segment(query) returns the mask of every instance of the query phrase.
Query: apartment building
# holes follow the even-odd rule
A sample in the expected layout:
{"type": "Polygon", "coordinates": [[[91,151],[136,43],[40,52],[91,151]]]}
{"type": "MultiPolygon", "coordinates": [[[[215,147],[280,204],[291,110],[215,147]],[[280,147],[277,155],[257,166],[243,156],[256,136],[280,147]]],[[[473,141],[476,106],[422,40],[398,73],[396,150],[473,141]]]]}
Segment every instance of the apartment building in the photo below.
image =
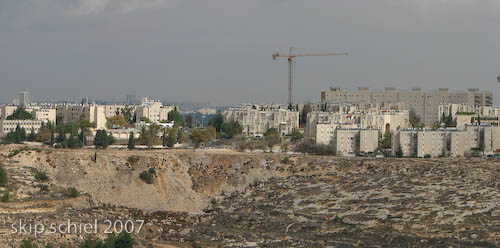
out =
{"type": "Polygon", "coordinates": [[[2,138],[6,136],[9,132],[15,131],[18,126],[25,129],[26,133],[29,134],[33,131],[37,134],[42,125],[42,121],[38,120],[7,120],[3,119],[1,120],[0,121],[0,138],[2,138]]]}
{"type": "Polygon", "coordinates": [[[318,142],[317,137],[325,132],[329,129],[334,130],[337,126],[350,127],[359,127],[360,119],[360,113],[356,113],[350,111],[346,112],[310,112],[307,116],[307,120],[304,131],[304,137],[314,139],[318,142]]]}
{"type": "Polygon", "coordinates": [[[106,119],[104,106],[95,105],[93,104],[89,105],[69,104],[65,104],[61,105],[56,105],[56,112],[57,116],[62,116],[65,123],[74,122],[78,121],[80,118],[84,118],[89,121],[95,123],[97,129],[105,129],[107,120],[106,119]]]}
{"type": "Polygon", "coordinates": [[[335,135],[335,131],[338,129],[352,129],[359,128],[359,124],[351,123],[329,122],[325,122],[323,123],[319,123],[315,125],[315,134],[316,132],[315,140],[317,144],[323,144],[325,145],[330,144],[334,142],[335,135]]]}
{"type": "Polygon", "coordinates": [[[430,157],[447,156],[457,157],[464,156],[473,152],[483,152],[487,154],[500,151],[500,127],[487,124],[468,124],[462,129],[453,128],[432,130],[433,129],[409,129],[399,130],[393,137],[393,143],[392,147],[394,155],[400,149],[402,152],[403,156],[409,157],[414,156],[419,157],[432,156],[430,157]]]}
{"type": "Polygon", "coordinates": [[[41,122],[46,123],[50,122],[55,124],[56,122],[56,109],[50,108],[42,108],[38,109],[34,109],[32,113],[33,119],[43,121],[41,122]]]}
{"type": "Polygon", "coordinates": [[[338,128],[335,130],[334,141],[336,154],[340,156],[355,156],[361,153],[366,153],[375,152],[378,147],[378,130],[374,129],[347,128],[346,128],[338,128]]]}
{"type": "Polygon", "coordinates": [[[400,129],[405,128],[410,128],[409,115],[409,111],[407,110],[393,111],[389,110],[384,110],[382,111],[371,112],[361,115],[360,116],[360,128],[366,128],[377,129],[383,134],[388,130],[391,132],[395,132],[400,129]]]}
{"type": "Polygon", "coordinates": [[[148,119],[152,122],[154,123],[158,123],[162,121],[168,120],[168,113],[173,110],[174,110],[174,106],[164,106],[161,102],[157,101],[143,101],[142,105],[137,107],[136,110],[136,116],[138,123],[142,117],[144,117],[148,119]]]}
{"type": "Polygon", "coordinates": [[[474,106],[492,106],[493,100],[492,92],[487,91],[479,91],[478,89],[472,88],[465,92],[451,92],[446,88],[441,88],[436,91],[423,91],[419,88],[414,88],[409,91],[401,91],[394,88],[387,88],[383,91],[378,91],[370,90],[365,87],[359,87],[357,91],[353,90],[343,90],[338,87],[332,87],[330,90],[321,92],[321,101],[324,103],[347,102],[382,103],[394,103],[398,102],[406,104],[409,110],[413,110],[421,122],[427,125],[431,125],[440,119],[439,110],[439,105],[449,103],[464,104],[474,106]]]}
{"type": "Polygon", "coordinates": [[[243,126],[243,135],[256,137],[263,136],[266,131],[271,128],[277,129],[281,136],[290,135],[295,130],[299,129],[299,112],[281,108],[260,108],[252,106],[243,106],[239,107],[227,109],[223,113],[225,123],[226,122],[236,121],[243,126]]]}

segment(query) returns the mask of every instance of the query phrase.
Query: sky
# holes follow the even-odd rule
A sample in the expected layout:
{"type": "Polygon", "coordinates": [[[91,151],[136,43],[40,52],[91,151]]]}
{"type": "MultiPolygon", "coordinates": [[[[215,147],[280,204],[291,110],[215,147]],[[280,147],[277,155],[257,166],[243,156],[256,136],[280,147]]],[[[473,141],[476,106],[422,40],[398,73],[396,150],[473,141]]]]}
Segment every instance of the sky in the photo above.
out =
{"type": "Polygon", "coordinates": [[[271,54],[278,52],[285,53],[290,45],[296,47],[298,52],[349,52],[348,56],[296,58],[294,79],[294,101],[319,101],[321,90],[334,86],[351,89],[361,86],[380,89],[384,87],[436,89],[440,87],[462,90],[473,87],[493,91],[496,105],[500,104],[500,84],[495,80],[500,73],[500,1],[496,0],[272,0],[71,0],[0,0],[0,102],[10,102],[22,90],[30,90],[33,100],[78,100],[85,96],[91,99],[124,100],[127,94],[172,101],[200,101],[220,105],[235,105],[243,102],[266,103],[287,103],[288,64],[285,59],[273,61],[271,54]]]}

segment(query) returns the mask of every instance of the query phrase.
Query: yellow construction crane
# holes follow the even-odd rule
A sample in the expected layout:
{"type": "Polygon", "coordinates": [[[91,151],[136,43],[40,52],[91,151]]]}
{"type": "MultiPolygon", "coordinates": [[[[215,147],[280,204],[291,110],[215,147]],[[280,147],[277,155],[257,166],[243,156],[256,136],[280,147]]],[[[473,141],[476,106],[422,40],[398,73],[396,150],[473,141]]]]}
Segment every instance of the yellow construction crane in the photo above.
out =
{"type": "Polygon", "coordinates": [[[290,53],[288,54],[282,54],[276,53],[272,55],[274,61],[275,60],[279,58],[287,58],[288,60],[289,65],[288,92],[288,99],[289,107],[292,103],[292,92],[293,70],[293,65],[296,57],[320,56],[331,56],[348,55],[348,53],[324,53],[298,54],[294,54],[295,47],[294,49],[293,45],[291,48],[290,46],[290,53]]]}

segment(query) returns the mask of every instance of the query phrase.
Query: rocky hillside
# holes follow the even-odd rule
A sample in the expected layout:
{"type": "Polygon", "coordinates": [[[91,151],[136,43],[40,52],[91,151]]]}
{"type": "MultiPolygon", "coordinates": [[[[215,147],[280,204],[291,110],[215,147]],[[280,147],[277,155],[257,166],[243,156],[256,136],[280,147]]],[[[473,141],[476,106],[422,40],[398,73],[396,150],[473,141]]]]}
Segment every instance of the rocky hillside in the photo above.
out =
{"type": "MultiPolygon", "coordinates": [[[[500,240],[500,161],[491,159],[353,159],[315,156],[291,156],[287,162],[281,154],[252,154],[227,151],[188,151],[184,150],[140,151],[100,150],[83,150],[23,149],[19,146],[2,146],[0,150],[0,159],[9,175],[8,187],[0,188],[0,193],[10,191],[9,202],[0,203],[0,247],[10,247],[31,236],[13,234],[10,225],[20,219],[49,224],[70,220],[77,223],[93,223],[96,218],[101,229],[106,227],[106,220],[144,220],[145,224],[139,233],[133,234],[141,247],[389,247],[498,247],[500,240]],[[140,174],[145,171],[153,172],[152,185],[140,179],[140,174]],[[40,178],[41,174],[47,175],[48,179],[40,178]]],[[[75,244],[82,241],[86,235],[74,234],[46,234],[37,236],[36,243],[75,244]]],[[[93,236],[106,237],[102,232],[93,236]]]]}

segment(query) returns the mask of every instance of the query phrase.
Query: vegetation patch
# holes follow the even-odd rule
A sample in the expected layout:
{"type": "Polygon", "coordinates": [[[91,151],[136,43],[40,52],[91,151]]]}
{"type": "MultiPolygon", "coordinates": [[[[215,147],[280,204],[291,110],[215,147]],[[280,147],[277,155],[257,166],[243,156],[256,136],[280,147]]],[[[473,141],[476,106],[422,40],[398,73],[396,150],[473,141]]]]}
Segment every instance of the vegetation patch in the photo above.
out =
{"type": "Polygon", "coordinates": [[[140,179],[144,181],[144,182],[148,184],[152,184],[153,182],[153,174],[150,172],[151,168],[150,170],[141,172],[139,176],[140,179]]]}

